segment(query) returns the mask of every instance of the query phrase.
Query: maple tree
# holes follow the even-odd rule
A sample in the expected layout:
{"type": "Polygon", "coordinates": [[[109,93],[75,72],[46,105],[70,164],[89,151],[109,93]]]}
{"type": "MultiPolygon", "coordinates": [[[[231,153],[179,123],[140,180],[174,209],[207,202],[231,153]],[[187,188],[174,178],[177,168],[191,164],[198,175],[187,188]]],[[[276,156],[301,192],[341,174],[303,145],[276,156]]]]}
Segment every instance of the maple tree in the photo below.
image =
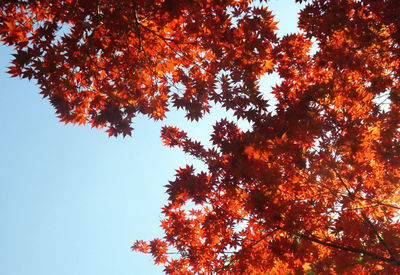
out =
{"type": "Polygon", "coordinates": [[[235,121],[224,119],[216,123],[211,137],[212,148],[191,139],[187,133],[173,126],[164,126],[161,134],[165,146],[178,147],[204,163],[208,169],[197,173],[191,165],[178,169],[175,179],[166,186],[169,199],[162,212],[164,216],[161,224],[166,236],[148,242],[138,241],[132,246],[134,250],[152,254],[157,264],[164,264],[166,274],[255,274],[298,273],[319,274],[383,272],[390,275],[400,272],[399,180],[400,176],[400,63],[400,3],[396,0],[330,0],[296,1],[306,3],[299,16],[300,32],[278,38],[275,24],[266,0],[256,4],[246,0],[211,0],[197,1],[175,0],[154,1],[8,0],[0,2],[0,37],[5,44],[14,46],[16,51],[10,71],[11,75],[36,79],[44,96],[50,99],[62,121],[76,123],[89,123],[96,127],[106,126],[109,135],[130,134],[132,120],[137,113],[146,114],[155,119],[163,119],[169,105],[185,110],[189,119],[199,119],[213,104],[218,103],[252,125],[248,131],[241,130],[235,121]],[[272,89],[277,102],[273,110],[268,109],[268,101],[258,89],[260,75],[277,72],[283,81],[272,89]]]}

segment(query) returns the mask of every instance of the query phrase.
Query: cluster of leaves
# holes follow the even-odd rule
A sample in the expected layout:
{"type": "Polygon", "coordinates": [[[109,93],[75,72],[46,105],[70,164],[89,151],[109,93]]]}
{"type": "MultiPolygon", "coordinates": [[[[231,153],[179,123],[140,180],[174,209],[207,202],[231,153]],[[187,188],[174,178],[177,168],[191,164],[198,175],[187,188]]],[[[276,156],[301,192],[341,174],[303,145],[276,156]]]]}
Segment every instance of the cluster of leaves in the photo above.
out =
{"type": "Polygon", "coordinates": [[[166,274],[273,274],[282,272],[320,274],[384,272],[392,275],[400,272],[400,193],[399,189],[400,169],[400,6],[397,0],[310,0],[300,13],[299,26],[303,32],[277,39],[271,14],[266,7],[253,4],[249,1],[188,1],[180,0],[150,1],[19,1],[2,1],[0,23],[0,35],[5,43],[17,47],[11,74],[36,78],[44,95],[49,97],[64,121],[83,122],[87,119],[95,126],[109,125],[111,134],[130,133],[130,119],[138,111],[156,118],[163,118],[169,99],[175,107],[186,109],[189,118],[199,119],[211,101],[220,103],[251,124],[250,130],[243,131],[234,123],[225,119],[216,123],[211,137],[212,147],[207,148],[176,127],[163,127],[162,138],[166,146],[179,147],[187,153],[204,162],[208,170],[198,173],[190,166],[178,169],[175,180],[167,184],[168,202],[164,208],[162,226],[166,236],[149,242],[137,241],[132,249],[154,255],[155,263],[164,265],[166,274]],[[278,104],[273,112],[267,111],[267,103],[258,90],[257,82],[259,75],[275,71],[283,81],[272,89],[278,104]],[[60,38],[55,34],[62,23],[69,27],[60,38]],[[317,51],[311,55],[312,40],[316,41],[317,51]]]}
{"type": "Polygon", "coordinates": [[[95,1],[68,0],[14,1],[4,0],[0,5],[0,36],[5,44],[15,47],[16,52],[9,72],[14,76],[36,79],[43,95],[49,99],[62,121],[83,124],[87,122],[96,127],[107,126],[109,135],[130,135],[132,118],[139,112],[155,119],[164,119],[170,100],[175,107],[186,109],[188,118],[198,120],[208,109],[211,102],[221,100],[216,88],[224,71],[231,71],[230,78],[237,83],[244,79],[243,72],[249,74],[249,79],[266,72],[272,43],[277,40],[271,28],[258,29],[259,25],[274,24],[270,13],[252,6],[246,1],[220,0],[196,1],[180,0],[150,1],[125,0],[95,1]]]}

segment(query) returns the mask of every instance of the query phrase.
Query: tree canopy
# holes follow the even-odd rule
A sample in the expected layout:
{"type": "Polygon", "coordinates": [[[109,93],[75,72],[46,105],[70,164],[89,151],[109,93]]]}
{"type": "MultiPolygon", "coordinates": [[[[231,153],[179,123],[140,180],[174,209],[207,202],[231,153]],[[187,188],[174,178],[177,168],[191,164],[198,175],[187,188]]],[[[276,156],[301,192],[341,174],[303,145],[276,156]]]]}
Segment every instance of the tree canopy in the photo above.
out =
{"type": "Polygon", "coordinates": [[[167,183],[168,202],[162,210],[164,236],[148,242],[138,241],[132,246],[133,250],[152,254],[156,264],[164,265],[166,274],[274,274],[278,272],[320,274],[383,272],[390,275],[400,272],[400,225],[399,221],[400,137],[400,3],[396,0],[309,0],[301,11],[298,24],[301,31],[279,38],[276,34],[276,23],[268,7],[268,1],[228,0],[187,1],[183,0],[146,1],[124,0],[95,1],[71,0],[5,0],[0,3],[0,36],[3,43],[14,47],[15,52],[10,71],[11,75],[36,79],[44,97],[48,98],[62,121],[107,128],[109,135],[130,135],[134,116],[139,113],[161,120],[169,107],[184,108],[188,119],[197,120],[217,102],[251,125],[249,130],[241,130],[235,121],[224,119],[216,123],[211,137],[212,147],[206,147],[175,126],[165,126],[160,133],[165,146],[177,147],[203,162],[208,169],[198,172],[191,166],[178,168],[175,179],[167,183]],[[275,108],[268,109],[268,100],[259,90],[259,77],[276,72],[283,81],[273,88],[273,95],[277,101],[275,108]]]}

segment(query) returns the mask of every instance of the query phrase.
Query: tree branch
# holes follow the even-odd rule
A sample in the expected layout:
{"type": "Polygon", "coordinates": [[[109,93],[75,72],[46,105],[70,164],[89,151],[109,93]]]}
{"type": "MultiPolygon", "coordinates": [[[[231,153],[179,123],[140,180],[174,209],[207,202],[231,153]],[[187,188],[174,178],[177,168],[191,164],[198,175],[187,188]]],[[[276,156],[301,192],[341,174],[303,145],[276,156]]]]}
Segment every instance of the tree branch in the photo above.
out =
{"type": "Polygon", "coordinates": [[[400,262],[393,258],[387,258],[382,256],[375,253],[370,252],[363,249],[345,246],[321,240],[317,238],[310,233],[309,232],[310,236],[306,235],[302,233],[299,233],[296,235],[304,239],[329,247],[338,249],[349,252],[366,255],[374,259],[392,264],[397,265],[395,266],[400,266],[400,262]]]}

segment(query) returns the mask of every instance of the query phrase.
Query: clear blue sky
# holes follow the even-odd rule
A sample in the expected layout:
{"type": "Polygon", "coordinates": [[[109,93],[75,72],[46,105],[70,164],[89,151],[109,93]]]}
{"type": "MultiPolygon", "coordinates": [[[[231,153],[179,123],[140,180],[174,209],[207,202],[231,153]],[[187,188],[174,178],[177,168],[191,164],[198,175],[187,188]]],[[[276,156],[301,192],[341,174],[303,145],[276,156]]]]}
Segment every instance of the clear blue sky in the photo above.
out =
{"type": "MultiPolygon", "coordinates": [[[[159,225],[161,208],[166,200],[164,185],[173,178],[176,169],[186,163],[200,165],[197,161],[186,156],[178,150],[163,147],[159,135],[161,126],[165,124],[178,125],[192,136],[207,141],[214,120],[223,116],[224,112],[213,112],[199,124],[186,122],[182,114],[174,112],[165,122],[156,123],[142,117],[135,120],[133,138],[109,138],[104,131],[84,126],[65,125],[58,121],[50,104],[40,96],[34,82],[9,77],[5,72],[10,60],[10,49],[1,46],[0,51],[0,244],[0,275],[103,275],[162,274],[162,268],[154,266],[150,256],[131,252],[130,247],[136,239],[148,240],[162,235],[159,225]]],[[[291,1],[270,0],[281,33],[294,32],[298,9],[291,1]]],[[[266,81],[262,87],[267,93],[269,88],[266,81]]]]}

